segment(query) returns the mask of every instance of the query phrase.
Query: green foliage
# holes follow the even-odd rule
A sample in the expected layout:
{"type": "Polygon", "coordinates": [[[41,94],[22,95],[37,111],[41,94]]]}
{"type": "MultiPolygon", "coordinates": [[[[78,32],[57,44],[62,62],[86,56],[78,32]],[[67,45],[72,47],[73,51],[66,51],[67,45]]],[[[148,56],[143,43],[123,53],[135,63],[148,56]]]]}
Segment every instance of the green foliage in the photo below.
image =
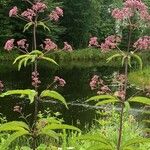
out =
{"type": "Polygon", "coordinates": [[[150,105],[150,98],[142,97],[133,97],[131,98],[127,101],[131,102],[142,103],[140,104],[150,105]]]}
{"type": "Polygon", "coordinates": [[[134,59],[138,62],[139,66],[139,67],[142,71],[143,66],[143,62],[141,57],[140,56],[136,54],[131,51],[130,53],[126,53],[122,52],[121,54],[118,53],[113,55],[108,58],[107,59],[107,63],[108,63],[113,60],[117,58],[121,58],[122,62],[122,67],[124,65],[126,60],[127,60],[128,65],[131,67],[132,67],[132,61],[130,60],[134,59]]]}
{"type": "Polygon", "coordinates": [[[144,90],[144,89],[148,89],[150,86],[150,69],[148,66],[146,69],[145,67],[142,71],[140,70],[141,71],[136,70],[138,71],[134,71],[130,73],[129,74],[129,81],[130,83],[135,85],[140,88],[144,90]]]}
{"type": "Polygon", "coordinates": [[[13,95],[20,95],[20,98],[24,98],[26,95],[30,101],[30,103],[33,103],[36,96],[37,96],[37,92],[35,90],[27,89],[25,90],[11,90],[1,94],[0,97],[3,97],[13,95]]]}
{"type": "Polygon", "coordinates": [[[42,59],[47,61],[51,63],[55,63],[53,64],[58,65],[54,60],[48,57],[44,57],[44,55],[41,51],[37,50],[35,50],[31,52],[30,53],[18,56],[13,63],[14,64],[18,62],[18,70],[20,70],[22,66],[23,63],[25,68],[27,64],[30,59],[30,63],[32,63],[39,59],[42,60],[42,59]]]}
{"type": "Polygon", "coordinates": [[[56,91],[44,90],[41,94],[40,96],[41,98],[48,97],[52,98],[59,101],[65,105],[66,107],[67,108],[68,108],[67,104],[63,96],[57,92],[56,91]]]}
{"type": "Polygon", "coordinates": [[[31,22],[27,23],[24,27],[23,32],[24,32],[30,28],[33,24],[33,22],[31,22]]]}
{"type": "Polygon", "coordinates": [[[97,102],[96,105],[97,106],[106,104],[111,103],[121,102],[118,100],[120,99],[116,99],[118,98],[110,95],[97,95],[99,96],[94,96],[90,98],[87,100],[85,101],[87,102],[92,101],[96,101],[97,102]]]}

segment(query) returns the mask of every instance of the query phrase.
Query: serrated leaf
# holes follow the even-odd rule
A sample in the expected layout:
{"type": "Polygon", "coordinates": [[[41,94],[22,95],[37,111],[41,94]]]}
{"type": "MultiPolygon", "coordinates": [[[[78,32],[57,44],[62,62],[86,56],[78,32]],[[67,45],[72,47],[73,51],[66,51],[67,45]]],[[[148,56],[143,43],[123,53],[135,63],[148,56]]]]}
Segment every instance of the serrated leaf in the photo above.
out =
{"type": "Polygon", "coordinates": [[[40,21],[36,24],[43,27],[45,29],[43,30],[48,30],[50,33],[50,31],[49,27],[44,24],[44,23],[40,21]]]}
{"type": "Polygon", "coordinates": [[[28,54],[34,54],[35,56],[35,54],[39,55],[43,55],[43,53],[41,51],[37,50],[34,50],[28,54]]]}
{"type": "Polygon", "coordinates": [[[59,66],[56,61],[55,61],[52,59],[48,57],[40,56],[39,58],[50,62],[56,64],[58,66],[59,66]]]}
{"type": "Polygon", "coordinates": [[[18,70],[19,72],[23,63],[26,58],[21,60],[20,59],[18,66],[18,70]]]}
{"type": "Polygon", "coordinates": [[[18,60],[23,58],[29,56],[27,53],[26,55],[22,55],[17,57],[14,61],[13,64],[15,64],[18,60]]]}
{"type": "Polygon", "coordinates": [[[143,67],[143,62],[141,58],[139,58],[141,57],[136,54],[132,54],[131,56],[136,59],[136,60],[139,64],[141,71],[143,67]]]}
{"type": "Polygon", "coordinates": [[[125,142],[125,144],[123,144],[123,148],[126,148],[135,144],[144,143],[149,143],[150,142],[150,138],[146,138],[141,137],[137,138],[131,139],[125,142]]]}
{"type": "Polygon", "coordinates": [[[111,143],[104,135],[93,134],[95,135],[87,134],[86,135],[82,135],[78,137],[75,138],[75,139],[80,141],[81,140],[85,140],[89,141],[93,142],[91,141],[95,142],[99,142],[105,144],[107,146],[109,146],[113,148],[113,145],[115,144],[111,143]]]}
{"type": "Polygon", "coordinates": [[[2,150],[6,150],[13,141],[17,139],[17,138],[22,136],[25,135],[29,135],[29,132],[25,130],[20,130],[22,131],[18,131],[12,134],[7,138],[5,142],[0,145],[0,149],[2,150]]]}
{"type": "Polygon", "coordinates": [[[142,97],[133,97],[128,100],[130,102],[135,102],[143,104],[150,105],[150,98],[142,97]]]}
{"type": "Polygon", "coordinates": [[[5,123],[0,126],[0,132],[3,131],[10,131],[23,130],[24,129],[29,130],[29,128],[27,124],[21,121],[13,121],[5,123]]]}
{"type": "Polygon", "coordinates": [[[115,150],[111,147],[106,145],[101,143],[102,144],[95,144],[87,148],[86,150],[115,150]]]}
{"type": "Polygon", "coordinates": [[[46,130],[42,129],[40,133],[39,131],[39,135],[46,135],[55,139],[58,140],[60,138],[58,138],[60,135],[54,131],[50,130],[46,130]]]}
{"type": "Polygon", "coordinates": [[[121,57],[123,55],[121,54],[114,54],[114,55],[109,57],[108,59],[107,57],[107,63],[108,63],[114,59],[118,57],[121,57]]]}
{"type": "Polygon", "coordinates": [[[33,24],[33,22],[28,22],[30,23],[27,23],[24,27],[23,33],[24,32],[29,29],[29,26],[30,28],[33,24]]]}
{"type": "Polygon", "coordinates": [[[86,102],[93,101],[103,100],[116,99],[116,97],[109,95],[96,95],[98,96],[94,96],[90,98],[87,100],[86,101],[86,102]]]}
{"type": "Polygon", "coordinates": [[[66,107],[67,108],[68,108],[67,104],[63,96],[57,92],[55,91],[45,90],[41,93],[40,97],[42,98],[45,97],[49,97],[54,99],[57,100],[58,100],[63,103],[66,107]]]}
{"type": "Polygon", "coordinates": [[[11,90],[1,94],[0,97],[3,97],[11,95],[24,95],[28,96],[28,97],[30,101],[30,103],[33,103],[34,101],[34,99],[37,94],[38,93],[34,90],[27,89],[25,90],[11,90]]]}
{"type": "Polygon", "coordinates": [[[110,99],[108,100],[103,100],[97,103],[96,102],[96,106],[98,106],[111,103],[121,102],[116,99],[110,99]]]}
{"type": "Polygon", "coordinates": [[[78,128],[70,125],[62,124],[50,124],[46,126],[42,129],[42,133],[43,131],[56,130],[63,130],[61,129],[74,130],[80,132],[82,131],[78,128]]]}

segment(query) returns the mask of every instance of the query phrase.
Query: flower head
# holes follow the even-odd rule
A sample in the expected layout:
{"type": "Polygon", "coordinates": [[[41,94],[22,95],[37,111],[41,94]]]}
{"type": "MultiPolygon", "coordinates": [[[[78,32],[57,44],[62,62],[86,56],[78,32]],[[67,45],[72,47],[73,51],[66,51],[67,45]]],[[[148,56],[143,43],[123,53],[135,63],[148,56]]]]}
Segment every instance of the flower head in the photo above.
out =
{"type": "Polygon", "coordinates": [[[14,47],[14,39],[12,39],[8,40],[5,44],[4,49],[8,51],[11,51],[14,47]]]}
{"type": "Polygon", "coordinates": [[[35,72],[32,72],[32,86],[36,87],[36,88],[40,86],[38,85],[42,82],[39,80],[39,73],[37,71],[33,71],[35,72]]]}
{"type": "Polygon", "coordinates": [[[36,16],[36,12],[35,14],[34,10],[30,9],[28,9],[22,13],[21,16],[26,18],[31,21],[32,21],[33,17],[36,16]]]}
{"type": "Polygon", "coordinates": [[[125,100],[125,91],[121,90],[120,91],[116,91],[114,94],[114,96],[116,96],[120,98],[121,100],[125,100]]]}
{"type": "Polygon", "coordinates": [[[150,20],[150,16],[148,12],[148,7],[140,0],[126,0],[123,4],[123,8],[121,9],[115,8],[112,12],[112,16],[116,19],[121,20],[125,20],[123,19],[129,18],[136,14],[139,14],[140,19],[145,20],[150,20]]]}
{"type": "Polygon", "coordinates": [[[56,7],[55,10],[58,16],[63,16],[63,11],[60,7],[56,7]]]}
{"type": "Polygon", "coordinates": [[[89,47],[94,46],[98,47],[99,45],[97,39],[99,38],[95,37],[91,37],[93,38],[90,38],[89,45],[89,47]]]}
{"type": "Polygon", "coordinates": [[[21,113],[22,109],[23,108],[18,105],[16,105],[15,107],[14,105],[13,111],[16,112],[21,113]]]}
{"type": "Polygon", "coordinates": [[[140,38],[134,43],[133,47],[137,49],[138,50],[145,50],[150,49],[150,36],[145,36],[140,38]]]}
{"type": "Polygon", "coordinates": [[[66,82],[65,80],[57,76],[55,76],[54,81],[55,82],[57,83],[57,86],[61,86],[61,87],[65,86],[66,82]]]}
{"type": "Polygon", "coordinates": [[[121,41],[121,37],[113,35],[109,36],[105,39],[105,42],[101,44],[101,48],[102,52],[107,52],[111,50],[112,49],[116,48],[117,46],[121,41]]]}
{"type": "Polygon", "coordinates": [[[32,6],[32,9],[37,12],[45,12],[43,11],[47,8],[46,4],[45,4],[41,2],[38,2],[32,6]]]}
{"type": "Polygon", "coordinates": [[[53,50],[57,49],[57,45],[50,39],[47,38],[47,40],[46,38],[44,42],[45,46],[42,45],[43,49],[47,51],[53,50]]]}
{"type": "Polygon", "coordinates": [[[70,45],[66,42],[64,42],[64,46],[63,50],[71,52],[72,50],[73,52],[72,46],[70,45]]]}
{"type": "Polygon", "coordinates": [[[63,16],[63,10],[61,8],[57,7],[56,6],[55,10],[52,11],[49,16],[51,20],[58,21],[61,16],[63,16]]]}
{"type": "Polygon", "coordinates": [[[28,48],[28,44],[26,44],[27,39],[26,41],[26,39],[22,39],[18,41],[17,42],[18,47],[24,49],[28,48]]]}
{"type": "Polygon", "coordinates": [[[16,16],[18,12],[18,9],[15,5],[9,12],[9,17],[16,16]]]}

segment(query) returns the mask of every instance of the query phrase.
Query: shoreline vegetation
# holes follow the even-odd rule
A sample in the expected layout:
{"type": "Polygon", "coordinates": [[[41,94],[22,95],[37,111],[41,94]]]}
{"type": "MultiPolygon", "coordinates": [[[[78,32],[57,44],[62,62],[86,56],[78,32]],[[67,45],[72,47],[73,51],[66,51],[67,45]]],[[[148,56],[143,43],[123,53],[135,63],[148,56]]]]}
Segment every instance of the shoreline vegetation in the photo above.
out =
{"type": "MultiPolygon", "coordinates": [[[[113,51],[108,53],[101,53],[99,49],[95,49],[87,48],[85,49],[80,49],[74,50],[74,51],[70,53],[63,51],[59,51],[59,50],[55,52],[49,54],[46,56],[50,57],[56,61],[60,62],[61,63],[68,63],[68,61],[75,62],[90,62],[88,61],[94,62],[101,63],[101,65],[117,66],[121,60],[117,59],[111,63],[106,63],[106,59],[112,55],[118,53],[118,51],[116,50],[113,51]]],[[[16,57],[19,56],[19,52],[15,51],[11,52],[11,56],[10,54],[5,52],[4,50],[0,50],[0,62],[13,62],[16,57]]],[[[144,61],[144,65],[149,65],[150,58],[150,54],[147,52],[143,52],[145,53],[139,53],[139,54],[142,58],[144,61]]]]}

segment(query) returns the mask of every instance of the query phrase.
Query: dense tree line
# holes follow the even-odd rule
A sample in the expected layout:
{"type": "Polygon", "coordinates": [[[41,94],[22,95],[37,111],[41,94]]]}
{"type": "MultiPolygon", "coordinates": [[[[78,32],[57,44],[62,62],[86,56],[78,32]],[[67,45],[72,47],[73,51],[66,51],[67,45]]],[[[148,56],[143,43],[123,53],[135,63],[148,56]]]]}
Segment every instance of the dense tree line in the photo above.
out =
{"type": "MultiPolygon", "coordinates": [[[[113,30],[114,23],[110,16],[109,7],[112,2],[112,0],[108,0],[107,2],[104,0],[66,0],[62,1],[58,0],[49,0],[49,7],[53,6],[56,2],[63,2],[59,4],[63,6],[64,11],[64,16],[61,20],[59,24],[59,27],[55,28],[58,25],[50,24],[52,31],[49,33],[46,32],[47,36],[51,37],[52,39],[57,41],[61,45],[63,41],[67,41],[71,43],[72,44],[74,48],[82,48],[87,46],[89,38],[92,36],[97,36],[101,38],[102,40],[105,36],[103,35],[107,35],[110,33],[114,32],[113,30]]],[[[12,19],[8,18],[8,15],[9,9],[16,5],[20,8],[24,10],[26,9],[24,6],[23,2],[19,0],[13,0],[4,1],[6,0],[1,0],[0,3],[0,21],[1,25],[0,32],[0,43],[2,46],[4,42],[8,37],[17,38],[25,38],[22,33],[22,28],[25,24],[24,22],[20,22],[20,20],[16,19],[12,19]]],[[[31,34],[32,33],[28,32],[24,36],[31,38],[31,34]]],[[[42,33],[39,33],[41,38],[40,37],[41,40],[44,35],[43,31],[42,33]]]]}
{"type": "MultiPolygon", "coordinates": [[[[51,28],[50,32],[43,32],[43,30],[38,32],[40,36],[39,42],[42,40],[45,35],[48,37],[52,38],[58,45],[62,45],[64,41],[68,41],[75,48],[82,48],[87,47],[89,38],[93,36],[97,36],[99,40],[99,41],[103,41],[105,37],[116,32],[116,22],[112,19],[111,15],[111,11],[112,7],[115,7],[115,5],[119,5],[119,1],[123,1],[121,0],[45,0],[48,4],[49,8],[49,10],[51,10],[55,7],[56,3],[60,3],[64,10],[64,16],[60,21],[59,23],[50,23],[47,25],[51,28]]],[[[23,1],[21,0],[0,0],[0,25],[1,23],[0,32],[0,45],[2,45],[3,46],[6,39],[11,38],[19,39],[20,38],[27,38],[27,37],[32,41],[31,31],[30,33],[29,31],[25,33],[25,37],[22,33],[22,27],[26,24],[22,21],[21,23],[19,19],[12,19],[8,17],[9,9],[16,5],[23,10],[25,10],[26,9],[23,1]]],[[[140,34],[139,31],[135,31],[135,37],[132,38],[135,39],[137,34],[140,34]]],[[[150,7],[150,3],[149,0],[145,0],[150,7]]],[[[123,34],[127,34],[126,31],[122,31],[123,34]]],[[[146,32],[146,33],[150,30],[144,32],[146,32]]],[[[123,46],[125,46],[124,43],[123,46]]]]}

